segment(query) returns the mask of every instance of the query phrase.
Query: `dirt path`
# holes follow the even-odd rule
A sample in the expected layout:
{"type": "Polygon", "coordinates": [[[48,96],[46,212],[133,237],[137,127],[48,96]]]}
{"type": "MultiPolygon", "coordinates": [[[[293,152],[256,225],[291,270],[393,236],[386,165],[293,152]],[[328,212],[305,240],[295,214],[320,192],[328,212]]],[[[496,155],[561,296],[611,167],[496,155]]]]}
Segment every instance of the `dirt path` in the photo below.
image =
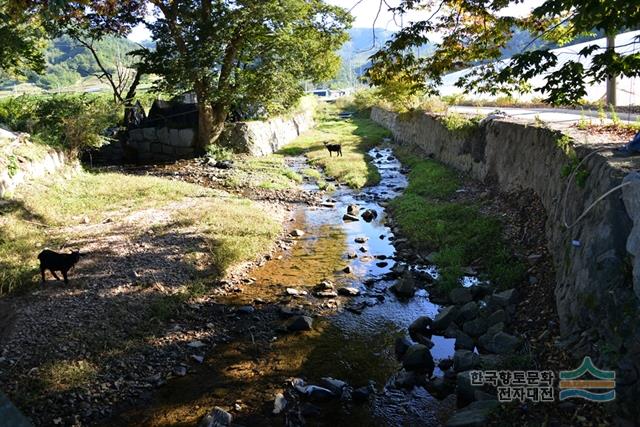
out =
{"type": "MultiPolygon", "coordinates": [[[[219,316],[209,315],[224,310],[209,296],[198,296],[184,286],[209,276],[204,259],[212,243],[203,236],[198,224],[181,223],[180,211],[215,207],[215,203],[225,203],[223,196],[214,201],[191,197],[159,208],[140,210],[125,214],[114,212],[103,223],[79,225],[48,231],[70,236],[67,247],[80,247],[86,255],[71,272],[69,286],[48,277],[47,283],[37,290],[24,295],[4,298],[0,311],[0,335],[2,346],[0,357],[0,378],[3,389],[37,425],[82,425],[104,419],[119,402],[135,399],[173,376],[184,374],[188,368],[188,343],[198,341],[210,344],[227,339],[224,327],[219,327],[219,316]]],[[[265,203],[257,205],[266,214],[283,221],[287,212],[286,203],[265,203]]],[[[235,289],[234,278],[254,263],[249,261],[230,272],[228,281],[218,282],[217,293],[235,289]]]]}

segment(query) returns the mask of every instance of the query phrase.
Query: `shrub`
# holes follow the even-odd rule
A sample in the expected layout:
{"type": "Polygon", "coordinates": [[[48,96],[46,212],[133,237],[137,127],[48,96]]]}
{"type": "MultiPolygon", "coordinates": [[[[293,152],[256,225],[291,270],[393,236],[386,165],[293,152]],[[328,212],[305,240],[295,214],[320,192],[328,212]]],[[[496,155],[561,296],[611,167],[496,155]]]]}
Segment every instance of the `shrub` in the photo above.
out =
{"type": "Polygon", "coordinates": [[[119,108],[106,96],[83,94],[56,94],[54,95],[25,95],[0,100],[0,122],[4,123],[14,130],[32,134],[34,140],[41,143],[66,149],[76,154],[84,148],[100,146],[105,139],[106,130],[120,121],[119,108]]]}

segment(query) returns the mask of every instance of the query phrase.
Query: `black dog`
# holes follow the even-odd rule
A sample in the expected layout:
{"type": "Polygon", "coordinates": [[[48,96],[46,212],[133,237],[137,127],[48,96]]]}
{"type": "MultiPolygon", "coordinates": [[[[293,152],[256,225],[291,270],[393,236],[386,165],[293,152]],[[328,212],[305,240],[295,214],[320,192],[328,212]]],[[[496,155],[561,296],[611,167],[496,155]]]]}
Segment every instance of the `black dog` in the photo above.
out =
{"type": "Polygon", "coordinates": [[[68,254],[62,254],[46,249],[37,256],[40,262],[40,268],[43,284],[45,281],[45,270],[49,270],[57,280],[61,280],[56,274],[56,270],[62,273],[64,279],[64,283],[68,284],[67,272],[78,262],[81,255],[79,250],[75,250],[68,254]]]}
{"type": "Polygon", "coordinates": [[[342,156],[341,145],[342,144],[323,142],[324,146],[326,147],[330,154],[330,158],[332,156],[332,152],[336,152],[338,156],[342,156]]]}

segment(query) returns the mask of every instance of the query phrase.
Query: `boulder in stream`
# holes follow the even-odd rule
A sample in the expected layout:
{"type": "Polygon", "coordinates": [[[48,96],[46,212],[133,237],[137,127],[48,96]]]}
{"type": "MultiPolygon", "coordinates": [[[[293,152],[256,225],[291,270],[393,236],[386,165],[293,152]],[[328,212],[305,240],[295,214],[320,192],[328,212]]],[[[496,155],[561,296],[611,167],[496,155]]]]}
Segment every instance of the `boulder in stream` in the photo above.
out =
{"type": "Polygon", "coordinates": [[[219,407],[215,407],[212,411],[203,418],[198,427],[223,427],[230,426],[234,417],[228,412],[219,407]]]}
{"type": "Polygon", "coordinates": [[[432,375],[435,365],[433,358],[428,347],[421,344],[415,344],[408,348],[402,360],[403,367],[408,371],[414,371],[425,372],[429,377],[432,375]]]}
{"type": "Polygon", "coordinates": [[[338,294],[344,296],[354,297],[359,295],[360,294],[360,290],[354,287],[343,287],[338,289],[338,294]]]}
{"type": "Polygon", "coordinates": [[[405,271],[404,273],[391,288],[398,296],[403,297],[413,297],[415,290],[415,283],[413,275],[410,271],[405,271]]]}
{"type": "Polygon", "coordinates": [[[358,215],[360,211],[360,207],[358,205],[354,204],[350,204],[347,208],[347,214],[349,215],[356,216],[358,215]]]}
{"type": "Polygon", "coordinates": [[[311,317],[300,315],[296,315],[291,318],[286,324],[287,330],[292,331],[304,331],[311,330],[313,326],[313,320],[311,317]]]}
{"type": "Polygon", "coordinates": [[[359,221],[359,217],[354,215],[349,214],[345,214],[343,217],[343,220],[346,221],[359,221]]]}
{"type": "Polygon", "coordinates": [[[365,222],[370,222],[377,218],[378,214],[376,210],[370,209],[368,209],[363,212],[361,216],[365,222]]]}

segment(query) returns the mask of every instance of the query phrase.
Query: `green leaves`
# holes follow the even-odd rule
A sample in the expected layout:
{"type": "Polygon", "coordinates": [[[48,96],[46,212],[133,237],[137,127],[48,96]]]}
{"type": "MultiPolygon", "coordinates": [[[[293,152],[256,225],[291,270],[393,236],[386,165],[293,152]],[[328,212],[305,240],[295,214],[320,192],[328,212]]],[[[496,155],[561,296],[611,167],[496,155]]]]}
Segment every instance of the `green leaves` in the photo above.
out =
{"type": "MultiPolygon", "coordinates": [[[[460,78],[456,84],[466,90],[493,94],[531,91],[528,81],[539,75],[545,75],[545,84],[533,89],[544,94],[551,104],[576,104],[586,95],[586,87],[589,83],[602,81],[609,75],[640,76],[640,53],[622,55],[593,44],[583,49],[575,57],[561,65],[558,56],[550,50],[550,44],[562,45],[596,31],[612,34],[640,27],[640,8],[635,0],[615,0],[611,2],[596,0],[547,0],[526,18],[507,17],[505,8],[520,2],[505,0],[443,0],[437,7],[439,13],[435,13],[427,20],[416,22],[399,31],[385,47],[371,57],[372,67],[365,73],[369,84],[383,87],[387,85],[397,86],[400,78],[415,92],[437,94],[443,75],[469,67],[476,67],[460,78]],[[522,52],[503,62],[498,62],[515,29],[527,30],[534,39],[523,48],[522,52]],[[435,50],[431,56],[418,58],[413,55],[412,50],[429,42],[429,34],[438,33],[442,40],[435,44],[435,50]],[[591,56],[591,62],[584,65],[577,59],[591,56]],[[540,40],[546,41],[541,47],[540,40]]],[[[435,5],[427,1],[404,0],[399,9],[405,11],[435,5]]]]}

